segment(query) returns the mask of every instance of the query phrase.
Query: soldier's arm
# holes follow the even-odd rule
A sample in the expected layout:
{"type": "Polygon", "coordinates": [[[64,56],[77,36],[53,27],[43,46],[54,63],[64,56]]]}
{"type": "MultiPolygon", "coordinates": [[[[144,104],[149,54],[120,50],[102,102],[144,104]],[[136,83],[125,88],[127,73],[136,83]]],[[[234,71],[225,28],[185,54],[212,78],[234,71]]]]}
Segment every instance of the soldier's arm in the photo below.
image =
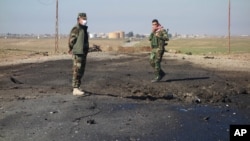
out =
{"type": "Polygon", "coordinates": [[[73,47],[76,42],[78,35],[78,29],[77,28],[73,28],[70,33],[68,43],[69,48],[71,51],[73,47]]]}
{"type": "Polygon", "coordinates": [[[149,37],[149,41],[151,41],[153,37],[154,33],[152,32],[149,37]]]}
{"type": "Polygon", "coordinates": [[[165,41],[169,41],[169,39],[167,31],[164,29],[160,32],[162,32],[162,36],[157,36],[158,38],[165,41]]]}

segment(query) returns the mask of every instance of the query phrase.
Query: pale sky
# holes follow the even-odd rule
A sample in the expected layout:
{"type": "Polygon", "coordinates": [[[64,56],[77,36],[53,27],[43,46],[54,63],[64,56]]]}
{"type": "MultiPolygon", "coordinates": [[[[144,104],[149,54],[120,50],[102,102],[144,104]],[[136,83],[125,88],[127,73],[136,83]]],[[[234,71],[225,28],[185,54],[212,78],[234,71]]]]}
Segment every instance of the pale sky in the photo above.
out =
{"type": "MultiPolygon", "coordinates": [[[[135,33],[144,34],[149,34],[151,30],[151,21],[157,18],[164,28],[169,28],[169,33],[190,34],[226,35],[228,32],[228,0],[59,0],[59,34],[68,34],[72,28],[76,23],[77,14],[80,12],[86,12],[88,17],[89,33],[110,32],[120,30],[127,32],[132,31],[135,33]]],[[[0,0],[0,33],[11,33],[44,34],[46,33],[51,34],[55,33],[56,0],[0,0]]],[[[239,35],[246,34],[250,35],[250,0],[231,0],[231,35],[239,35]]]]}

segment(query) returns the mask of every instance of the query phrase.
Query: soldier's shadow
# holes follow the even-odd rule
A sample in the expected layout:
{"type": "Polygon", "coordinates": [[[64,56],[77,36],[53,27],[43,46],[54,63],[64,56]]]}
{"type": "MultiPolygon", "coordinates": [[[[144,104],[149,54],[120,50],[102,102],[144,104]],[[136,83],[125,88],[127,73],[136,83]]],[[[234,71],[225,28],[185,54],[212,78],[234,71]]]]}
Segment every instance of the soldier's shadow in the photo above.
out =
{"type": "Polygon", "coordinates": [[[182,81],[186,81],[199,80],[209,79],[211,77],[188,77],[188,78],[174,79],[170,79],[163,81],[160,82],[171,82],[182,81]]]}

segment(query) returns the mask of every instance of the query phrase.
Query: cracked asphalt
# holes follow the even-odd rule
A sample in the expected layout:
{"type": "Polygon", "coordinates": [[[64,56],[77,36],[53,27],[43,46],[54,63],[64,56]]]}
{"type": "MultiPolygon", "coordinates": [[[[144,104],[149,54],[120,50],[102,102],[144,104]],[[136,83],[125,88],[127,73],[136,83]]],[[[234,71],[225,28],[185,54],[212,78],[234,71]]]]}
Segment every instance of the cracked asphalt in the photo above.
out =
{"type": "Polygon", "coordinates": [[[225,141],[229,140],[229,125],[234,124],[250,124],[249,118],[250,114],[249,109],[250,92],[249,81],[250,77],[249,72],[226,71],[204,68],[184,60],[169,59],[166,54],[162,65],[167,74],[160,83],[151,83],[153,72],[148,63],[148,54],[135,54],[125,55],[98,53],[94,53],[89,55],[82,87],[88,94],[82,97],[77,97],[72,95],[71,81],[72,65],[70,58],[66,59],[50,61],[38,63],[33,63],[5,66],[0,66],[0,141],[27,141],[31,140],[42,141],[48,140],[49,141],[58,140],[67,141],[71,140],[78,141],[161,141],[169,140],[171,141],[202,140],[207,141],[216,140],[225,141]]]}

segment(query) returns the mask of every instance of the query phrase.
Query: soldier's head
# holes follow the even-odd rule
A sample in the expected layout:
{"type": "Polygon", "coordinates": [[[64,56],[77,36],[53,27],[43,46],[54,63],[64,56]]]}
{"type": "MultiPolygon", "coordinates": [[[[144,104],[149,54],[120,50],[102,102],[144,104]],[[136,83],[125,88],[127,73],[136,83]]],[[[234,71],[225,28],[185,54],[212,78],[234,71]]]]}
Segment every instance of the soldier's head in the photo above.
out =
{"type": "Polygon", "coordinates": [[[160,25],[157,19],[153,19],[155,20],[152,20],[152,30],[155,31],[157,30],[160,25]]]}
{"type": "Polygon", "coordinates": [[[86,13],[79,13],[77,19],[78,23],[82,25],[86,25],[87,23],[87,17],[86,13]]]}
{"type": "Polygon", "coordinates": [[[159,24],[158,20],[157,19],[153,19],[152,22],[152,26],[156,26],[156,28],[159,24]]]}

